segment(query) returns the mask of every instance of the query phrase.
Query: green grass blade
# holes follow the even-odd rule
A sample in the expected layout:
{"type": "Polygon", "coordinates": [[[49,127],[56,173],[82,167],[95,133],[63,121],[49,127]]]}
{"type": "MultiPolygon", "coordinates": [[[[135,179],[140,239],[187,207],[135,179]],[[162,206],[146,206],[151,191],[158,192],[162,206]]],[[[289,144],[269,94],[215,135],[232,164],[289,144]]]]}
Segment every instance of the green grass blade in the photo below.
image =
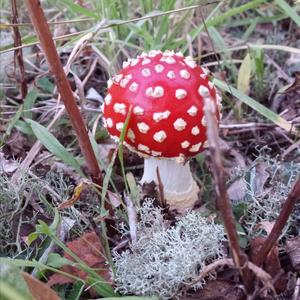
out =
{"type": "Polygon", "coordinates": [[[72,12],[78,15],[84,15],[88,17],[90,17],[94,19],[98,19],[98,15],[92,11],[89,10],[77,4],[70,0],[62,0],[61,2],[65,4],[72,12]]]}
{"type": "Polygon", "coordinates": [[[68,273],[52,267],[42,263],[35,260],[11,259],[13,258],[4,257],[0,257],[0,265],[6,263],[16,267],[24,268],[27,267],[33,268],[37,268],[41,270],[47,270],[55,272],[72,279],[82,281],[82,279],[78,277],[68,273]]]}
{"type": "Polygon", "coordinates": [[[262,4],[266,2],[266,0],[252,0],[254,1],[249,1],[245,4],[235,7],[232,8],[227,10],[222,14],[218,16],[207,22],[209,26],[215,26],[220,24],[224,22],[230,18],[234,16],[236,16],[248,10],[253,9],[254,9],[262,4]]]}
{"type": "Polygon", "coordinates": [[[10,135],[12,130],[14,127],[16,123],[20,118],[22,114],[23,110],[23,105],[20,105],[20,106],[18,110],[15,115],[9,123],[6,129],[5,137],[4,139],[10,135]]]}
{"type": "MultiPolygon", "coordinates": [[[[210,13],[206,19],[205,22],[207,27],[209,27],[210,25],[214,26],[213,21],[215,20],[214,16],[218,13],[222,5],[222,3],[219,3],[210,13]],[[209,24],[207,23],[210,22],[209,24]]],[[[194,41],[197,36],[204,30],[204,23],[201,23],[198,27],[190,31],[189,36],[190,34],[191,40],[192,41],[194,41]]],[[[184,54],[188,49],[189,45],[185,43],[185,46],[181,49],[184,54]]]]}
{"type": "Polygon", "coordinates": [[[0,297],[1,299],[10,300],[32,300],[32,298],[30,297],[25,296],[25,295],[13,287],[2,280],[0,280],[0,287],[1,285],[0,292],[0,297]]]}
{"type": "Polygon", "coordinates": [[[24,100],[24,111],[23,115],[25,118],[32,119],[32,112],[30,111],[34,105],[35,102],[38,96],[37,90],[33,89],[27,95],[24,100]]]}
{"type": "Polygon", "coordinates": [[[121,133],[119,143],[118,156],[120,163],[123,177],[125,185],[125,188],[128,196],[129,192],[128,184],[126,178],[124,161],[123,156],[123,144],[125,137],[126,132],[127,134],[127,130],[128,124],[130,120],[132,111],[132,107],[130,107],[130,108],[125,121],[124,126],[121,133]]]}
{"type": "Polygon", "coordinates": [[[215,78],[214,81],[215,85],[219,88],[229,93],[234,96],[247,105],[280,127],[289,132],[296,133],[297,133],[296,129],[293,128],[292,124],[287,121],[269,109],[252,98],[246,95],[240,91],[233,87],[227,84],[227,83],[215,78]]]}
{"type": "Polygon", "coordinates": [[[300,28],[300,17],[298,13],[297,12],[297,8],[295,7],[291,7],[288,3],[287,1],[281,0],[275,0],[275,3],[291,18],[300,28]]]}
{"type": "MultiPolygon", "coordinates": [[[[221,6],[223,5],[223,1],[218,4],[211,12],[208,16],[205,21],[207,27],[216,26],[221,24],[228,20],[230,18],[234,16],[236,16],[250,9],[254,9],[266,1],[264,0],[253,0],[255,1],[250,1],[247,3],[243,5],[236,7],[230,9],[218,16],[214,16],[220,11],[221,6]]],[[[204,24],[202,23],[195,29],[190,32],[191,40],[193,41],[204,29],[204,24]]],[[[187,45],[181,50],[184,52],[188,49],[188,45],[187,45]]]]}
{"type": "Polygon", "coordinates": [[[237,85],[237,89],[245,94],[247,94],[249,90],[250,85],[251,71],[251,59],[249,53],[247,53],[243,60],[241,65],[239,69],[238,76],[237,85]]]}
{"type": "Polygon", "coordinates": [[[43,146],[57,157],[61,159],[63,162],[72,167],[82,176],[84,176],[83,172],[82,172],[79,164],[77,161],[67,150],[56,138],[55,136],[48,131],[45,127],[34,121],[29,119],[25,120],[30,126],[38,140],[40,141],[43,146]]]}
{"type": "Polygon", "coordinates": [[[143,21],[142,23],[132,24],[128,24],[128,26],[131,30],[133,32],[138,36],[142,36],[144,41],[146,45],[145,46],[146,49],[144,50],[149,50],[153,47],[154,43],[153,37],[142,25],[143,21]]]}
{"type": "MultiPolygon", "coordinates": [[[[168,35],[169,33],[169,26],[170,18],[167,16],[162,16],[158,21],[160,22],[156,25],[159,29],[156,35],[154,45],[156,45],[160,43],[162,41],[163,37],[168,35]]],[[[176,1],[174,0],[170,0],[168,1],[162,1],[159,9],[164,11],[168,11],[169,10],[174,9],[176,1]]]]}
{"type": "Polygon", "coordinates": [[[18,120],[15,124],[15,128],[16,128],[23,133],[27,135],[33,135],[33,132],[29,124],[21,120],[18,120]]]}
{"type": "MultiPolygon", "coordinates": [[[[89,135],[89,136],[92,147],[94,151],[95,154],[96,152],[96,158],[98,162],[100,169],[105,171],[106,173],[107,171],[106,166],[105,164],[99,156],[98,153],[98,148],[99,146],[96,141],[94,137],[90,132],[89,135]]],[[[114,190],[115,193],[118,193],[117,189],[110,175],[109,180],[109,182],[114,190]]]]}

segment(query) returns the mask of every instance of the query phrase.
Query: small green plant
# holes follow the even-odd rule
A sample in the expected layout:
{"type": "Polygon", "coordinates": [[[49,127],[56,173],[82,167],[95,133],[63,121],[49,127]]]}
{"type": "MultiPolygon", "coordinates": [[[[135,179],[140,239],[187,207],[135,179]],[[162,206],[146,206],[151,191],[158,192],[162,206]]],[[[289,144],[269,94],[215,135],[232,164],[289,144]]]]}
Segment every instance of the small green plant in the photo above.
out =
{"type": "Polygon", "coordinates": [[[139,210],[140,220],[137,225],[137,240],[130,245],[130,249],[120,253],[114,252],[114,258],[116,273],[115,279],[117,287],[117,290],[123,294],[130,294],[150,296],[158,296],[162,299],[167,299],[175,295],[180,293],[180,289],[185,285],[189,285],[195,289],[200,288],[204,285],[204,281],[196,282],[198,274],[205,265],[223,256],[223,252],[222,241],[224,241],[224,231],[222,225],[217,225],[203,217],[198,213],[193,211],[182,217],[178,218],[176,226],[171,226],[165,222],[161,209],[153,206],[152,200],[147,200],[139,210]]]}

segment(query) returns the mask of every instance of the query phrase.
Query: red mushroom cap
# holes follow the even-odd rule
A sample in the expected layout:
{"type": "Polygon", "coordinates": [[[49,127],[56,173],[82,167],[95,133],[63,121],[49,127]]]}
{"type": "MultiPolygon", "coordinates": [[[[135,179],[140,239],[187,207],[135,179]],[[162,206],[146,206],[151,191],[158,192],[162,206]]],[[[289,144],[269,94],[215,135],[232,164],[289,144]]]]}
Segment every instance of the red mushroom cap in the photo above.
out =
{"type": "Polygon", "coordinates": [[[216,117],[220,119],[220,98],[217,94],[213,84],[208,78],[206,70],[196,65],[195,61],[190,57],[185,57],[179,52],[168,51],[164,52],[153,50],[148,53],[143,53],[135,59],[131,59],[123,63],[123,69],[108,82],[108,91],[103,108],[104,125],[113,138],[118,139],[123,127],[130,107],[132,107],[132,113],[128,124],[127,131],[124,141],[129,148],[143,155],[149,156],[186,159],[204,150],[206,146],[206,125],[203,108],[204,104],[204,98],[208,97],[215,107],[216,117]]]}

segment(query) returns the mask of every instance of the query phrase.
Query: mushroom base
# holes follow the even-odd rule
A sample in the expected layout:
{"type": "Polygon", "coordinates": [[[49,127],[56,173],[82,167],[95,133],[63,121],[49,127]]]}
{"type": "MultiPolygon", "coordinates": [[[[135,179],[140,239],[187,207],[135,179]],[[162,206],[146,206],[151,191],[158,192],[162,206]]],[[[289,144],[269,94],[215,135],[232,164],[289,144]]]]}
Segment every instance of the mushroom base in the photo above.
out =
{"type": "Polygon", "coordinates": [[[164,197],[166,201],[169,205],[171,209],[176,209],[178,212],[183,213],[188,209],[194,208],[193,207],[198,198],[199,188],[192,176],[190,169],[189,162],[184,165],[183,164],[179,164],[175,161],[171,159],[158,159],[151,157],[145,159],[144,166],[144,172],[143,176],[141,180],[141,184],[148,183],[153,181],[158,184],[157,172],[157,168],[158,168],[161,181],[163,185],[164,197]]]}

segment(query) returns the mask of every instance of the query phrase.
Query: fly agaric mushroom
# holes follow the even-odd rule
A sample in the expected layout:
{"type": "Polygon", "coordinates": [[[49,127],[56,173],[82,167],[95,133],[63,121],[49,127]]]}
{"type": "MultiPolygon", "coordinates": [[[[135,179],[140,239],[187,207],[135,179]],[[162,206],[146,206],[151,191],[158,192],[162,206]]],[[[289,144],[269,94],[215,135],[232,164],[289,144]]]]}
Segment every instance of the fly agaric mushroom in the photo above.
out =
{"type": "Polygon", "coordinates": [[[108,92],[103,107],[103,119],[104,125],[112,137],[118,141],[128,113],[131,106],[132,112],[123,143],[131,150],[145,157],[144,172],[141,183],[154,181],[158,184],[157,167],[163,187],[165,199],[171,208],[181,212],[188,208],[192,208],[198,198],[199,189],[193,178],[187,160],[204,150],[207,145],[206,128],[206,123],[203,109],[204,105],[204,99],[209,99],[213,107],[217,120],[219,120],[221,107],[220,98],[217,94],[213,84],[209,79],[207,70],[199,67],[191,57],[184,57],[181,52],[152,50],[148,53],[143,53],[135,59],[130,59],[123,63],[123,69],[108,82],[108,92]]]}

